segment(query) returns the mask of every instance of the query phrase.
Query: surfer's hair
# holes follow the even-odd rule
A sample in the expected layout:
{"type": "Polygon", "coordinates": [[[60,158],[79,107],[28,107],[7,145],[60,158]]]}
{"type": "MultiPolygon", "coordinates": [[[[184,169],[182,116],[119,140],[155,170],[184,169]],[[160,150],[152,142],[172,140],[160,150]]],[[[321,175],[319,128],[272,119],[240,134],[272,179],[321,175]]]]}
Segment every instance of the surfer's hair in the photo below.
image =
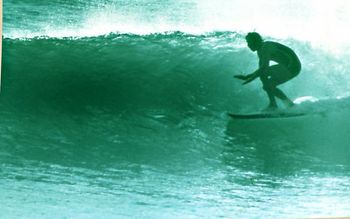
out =
{"type": "Polygon", "coordinates": [[[260,44],[263,40],[260,34],[256,32],[250,32],[245,36],[247,37],[245,37],[248,42],[251,42],[255,44],[260,44]]]}

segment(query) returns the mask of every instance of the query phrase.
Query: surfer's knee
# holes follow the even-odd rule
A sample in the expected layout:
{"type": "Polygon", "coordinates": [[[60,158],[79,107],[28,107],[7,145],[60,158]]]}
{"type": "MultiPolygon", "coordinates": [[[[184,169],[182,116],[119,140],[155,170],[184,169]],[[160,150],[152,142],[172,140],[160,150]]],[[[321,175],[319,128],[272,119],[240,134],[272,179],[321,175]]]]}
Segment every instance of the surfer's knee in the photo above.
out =
{"type": "Polygon", "coordinates": [[[265,83],[263,84],[263,88],[266,92],[270,92],[274,90],[276,88],[269,83],[265,83]]]}

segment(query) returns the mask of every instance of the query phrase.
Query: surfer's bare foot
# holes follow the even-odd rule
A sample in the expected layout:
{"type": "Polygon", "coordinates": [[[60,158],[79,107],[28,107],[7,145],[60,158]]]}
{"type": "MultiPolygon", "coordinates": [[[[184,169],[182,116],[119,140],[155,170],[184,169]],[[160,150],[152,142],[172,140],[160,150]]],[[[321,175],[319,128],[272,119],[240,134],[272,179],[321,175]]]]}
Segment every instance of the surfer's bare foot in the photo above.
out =
{"type": "Polygon", "coordinates": [[[264,112],[273,112],[277,110],[278,108],[278,107],[274,105],[270,105],[268,106],[261,111],[264,112]]]}
{"type": "Polygon", "coordinates": [[[288,100],[284,101],[284,102],[288,109],[289,108],[293,108],[291,107],[295,106],[294,102],[291,101],[291,100],[288,100]]]}

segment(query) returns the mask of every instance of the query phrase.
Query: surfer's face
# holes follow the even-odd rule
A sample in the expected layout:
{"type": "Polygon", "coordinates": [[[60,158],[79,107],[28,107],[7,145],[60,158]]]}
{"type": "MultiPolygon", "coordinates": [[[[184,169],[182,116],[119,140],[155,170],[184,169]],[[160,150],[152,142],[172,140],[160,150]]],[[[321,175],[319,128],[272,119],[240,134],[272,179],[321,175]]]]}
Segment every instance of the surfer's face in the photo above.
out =
{"type": "Polygon", "coordinates": [[[253,51],[257,51],[259,47],[258,43],[256,43],[251,40],[247,40],[248,47],[253,51]]]}

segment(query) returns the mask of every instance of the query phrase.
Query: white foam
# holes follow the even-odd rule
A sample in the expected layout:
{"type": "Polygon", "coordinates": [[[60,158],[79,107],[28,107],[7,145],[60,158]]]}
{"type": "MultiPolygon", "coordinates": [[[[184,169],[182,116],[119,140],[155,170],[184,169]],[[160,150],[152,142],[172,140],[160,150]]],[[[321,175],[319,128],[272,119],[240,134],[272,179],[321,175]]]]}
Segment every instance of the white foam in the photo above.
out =
{"type": "Polygon", "coordinates": [[[312,103],[320,101],[319,100],[319,99],[315,97],[311,96],[301,96],[303,97],[296,98],[293,102],[296,104],[300,104],[306,102],[312,102],[312,103]]]}
{"type": "Polygon", "coordinates": [[[69,15],[70,16],[79,16],[78,23],[68,24],[60,24],[54,20],[47,20],[48,24],[40,24],[41,28],[34,31],[18,29],[5,30],[5,37],[32,37],[45,35],[51,37],[79,37],[104,35],[112,32],[142,34],[159,33],[171,31],[180,31],[193,34],[200,34],[217,31],[228,31],[245,32],[256,30],[266,36],[281,38],[293,38],[299,40],[311,42],[315,45],[329,48],[333,50],[338,50],[348,43],[350,17],[350,5],[347,0],[305,0],[272,0],[268,1],[252,0],[215,0],[179,0],[173,3],[145,1],[137,3],[131,2],[121,7],[119,2],[109,3],[102,6],[90,7],[81,14],[69,15]]]}

